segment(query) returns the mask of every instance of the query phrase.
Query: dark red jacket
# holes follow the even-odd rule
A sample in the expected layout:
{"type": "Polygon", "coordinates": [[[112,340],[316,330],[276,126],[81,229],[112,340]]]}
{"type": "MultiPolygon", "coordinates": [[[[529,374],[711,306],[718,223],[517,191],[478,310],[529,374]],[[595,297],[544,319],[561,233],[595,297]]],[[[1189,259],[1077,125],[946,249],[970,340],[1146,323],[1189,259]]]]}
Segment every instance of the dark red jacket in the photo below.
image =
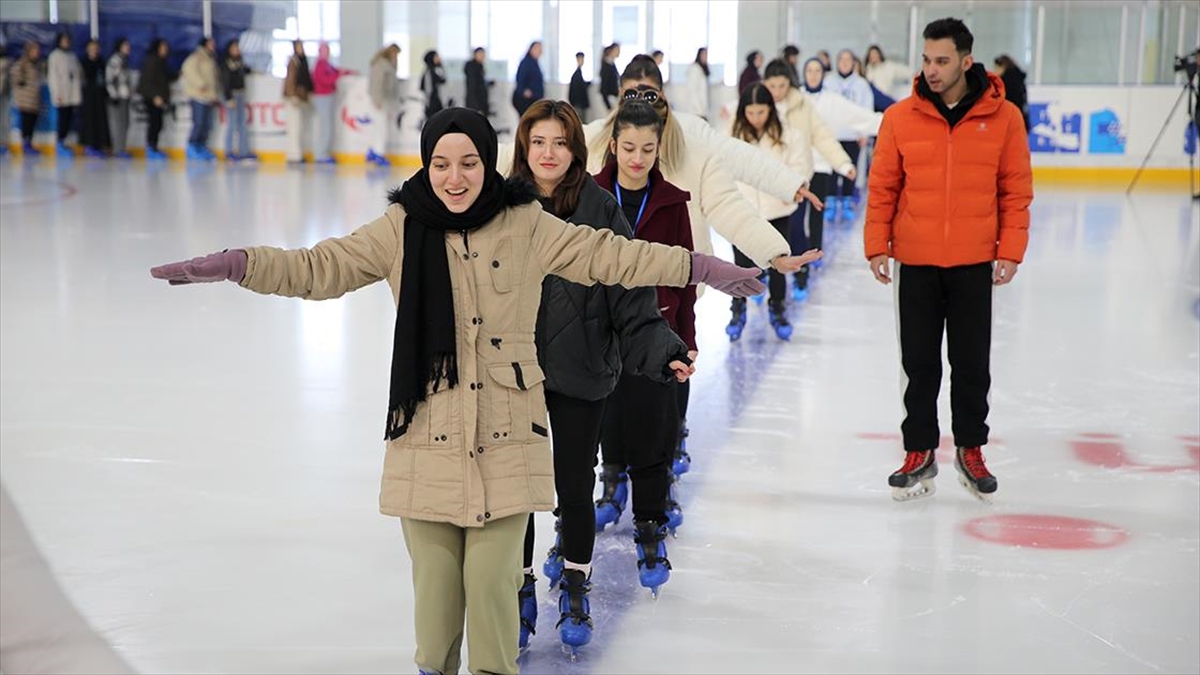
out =
{"type": "MultiPolygon", "coordinates": [[[[694,250],[691,226],[687,208],[691,195],[665,180],[656,165],[650,172],[648,199],[646,207],[638,223],[630,223],[635,238],[694,250]]],[[[690,285],[683,288],[657,287],[660,312],[672,329],[687,345],[689,350],[697,351],[695,336],[695,314],[696,286],[690,285]]],[[[612,160],[594,178],[599,186],[613,194],[617,170],[616,162],[612,160]]]]}

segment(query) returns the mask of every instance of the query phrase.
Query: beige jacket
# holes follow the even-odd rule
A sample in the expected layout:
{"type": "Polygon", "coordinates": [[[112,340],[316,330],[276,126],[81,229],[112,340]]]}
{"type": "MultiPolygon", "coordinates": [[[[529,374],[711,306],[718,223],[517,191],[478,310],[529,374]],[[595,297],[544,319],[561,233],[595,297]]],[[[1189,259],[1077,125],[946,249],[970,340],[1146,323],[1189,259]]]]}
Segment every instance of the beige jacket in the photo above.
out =
{"type": "Polygon", "coordinates": [[[219,100],[219,82],[216,60],[203,47],[199,47],[185,60],[182,67],[181,76],[185,96],[190,100],[202,103],[211,103],[219,100]]]}
{"type": "MultiPolygon", "coordinates": [[[[691,274],[690,254],[684,249],[623,238],[608,230],[568,224],[546,213],[535,203],[508,209],[468,236],[453,232],[445,237],[454,296],[459,386],[433,393],[418,408],[406,434],[386,444],[380,503],[383,514],[474,527],[515,514],[552,509],[554,502],[553,466],[541,371],[533,337],[544,277],[552,273],[574,283],[634,286],[685,286],[691,274]]],[[[247,249],[249,263],[241,285],[256,292],[317,300],[337,297],[377,281],[387,280],[395,302],[399,300],[404,218],[403,208],[394,204],[378,219],[341,238],[327,239],[310,249],[284,250],[262,247],[247,249]]],[[[380,403],[379,417],[382,434],[386,406],[380,403]]]]}
{"type": "Polygon", "coordinates": [[[822,120],[810,98],[793,87],[783,102],[777,105],[785,126],[800,131],[802,142],[807,146],[804,150],[806,156],[811,156],[814,151],[826,160],[838,174],[846,175],[854,166],[849,157],[838,141],[832,129],[822,120]]]}
{"type": "MultiPolygon", "coordinates": [[[[805,154],[805,150],[808,146],[803,140],[799,131],[785,126],[781,138],[782,144],[776,144],[769,136],[765,136],[757,142],[748,144],[758,148],[763,152],[797,172],[806,173],[810,171],[810,159],[805,154]]],[[[738,185],[744,198],[752,204],[763,218],[769,220],[790,216],[798,207],[797,203],[791,200],[786,201],[743,182],[739,182],[738,185]]]]}

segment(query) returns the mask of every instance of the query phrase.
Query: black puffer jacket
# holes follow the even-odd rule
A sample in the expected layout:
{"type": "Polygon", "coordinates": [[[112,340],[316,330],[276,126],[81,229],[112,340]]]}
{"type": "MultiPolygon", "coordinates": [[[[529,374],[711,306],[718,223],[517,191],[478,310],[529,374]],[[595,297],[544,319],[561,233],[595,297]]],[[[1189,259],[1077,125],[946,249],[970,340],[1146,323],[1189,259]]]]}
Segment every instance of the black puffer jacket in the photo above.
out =
{"type": "MultiPolygon", "coordinates": [[[[613,390],[622,372],[622,362],[628,372],[662,382],[674,379],[667,366],[671,360],[686,359],[687,347],[659,314],[655,288],[588,287],[568,282],[556,276],[548,276],[544,282],[536,329],[537,354],[546,377],[545,385],[547,390],[583,400],[595,401],[607,397],[613,390]]],[[[632,237],[631,231],[614,197],[599,187],[589,175],[581,192],[577,209],[565,220],[613,230],[624,237],[632,237]]]]}

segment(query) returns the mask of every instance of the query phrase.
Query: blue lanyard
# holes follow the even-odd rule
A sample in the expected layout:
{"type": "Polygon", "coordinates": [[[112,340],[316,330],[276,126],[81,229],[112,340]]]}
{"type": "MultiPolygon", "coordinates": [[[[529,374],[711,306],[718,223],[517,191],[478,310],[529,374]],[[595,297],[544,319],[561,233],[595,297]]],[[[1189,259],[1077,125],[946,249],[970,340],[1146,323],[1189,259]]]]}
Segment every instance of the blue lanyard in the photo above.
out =
{"type": "MultiPolygon", "coordinates": [[[[634,234],[636,234],[637,228],[642,218],[648,200],[649,190],[649,182],[647,182],[646,189],[634,223],[631,224],[631,228],[634,234]]],[[[619,182],[614,182],[616,190],[616,197],[619,206],[623,206],[621,190],[619,182]]]]}

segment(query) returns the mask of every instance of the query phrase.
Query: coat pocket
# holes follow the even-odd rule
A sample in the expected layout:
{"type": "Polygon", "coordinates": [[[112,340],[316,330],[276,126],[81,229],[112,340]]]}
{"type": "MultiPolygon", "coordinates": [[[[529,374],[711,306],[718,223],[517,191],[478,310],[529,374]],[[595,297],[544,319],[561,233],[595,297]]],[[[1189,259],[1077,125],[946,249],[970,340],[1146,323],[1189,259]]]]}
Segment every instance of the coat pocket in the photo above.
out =
{"type": "Polygon", "coordinates": [[[536,361],[514,361],[509,363],[492,364],[488,368],[489,375],[495,387],[487,397],[484,436],[495,443],[524,443],[536,438],[544,438],[547,434],[547,413],[542,383],[546,380],[544,373],[536,361]]]}
{"type": "Polygon", "coordinates": [[[514,265],[511,250],[512,244],[510,239],[501,239],[496,246],[489,262],[489,270],[494,289],[499,293],[506,293],[511,291],[513,286],[514,265]]]}

